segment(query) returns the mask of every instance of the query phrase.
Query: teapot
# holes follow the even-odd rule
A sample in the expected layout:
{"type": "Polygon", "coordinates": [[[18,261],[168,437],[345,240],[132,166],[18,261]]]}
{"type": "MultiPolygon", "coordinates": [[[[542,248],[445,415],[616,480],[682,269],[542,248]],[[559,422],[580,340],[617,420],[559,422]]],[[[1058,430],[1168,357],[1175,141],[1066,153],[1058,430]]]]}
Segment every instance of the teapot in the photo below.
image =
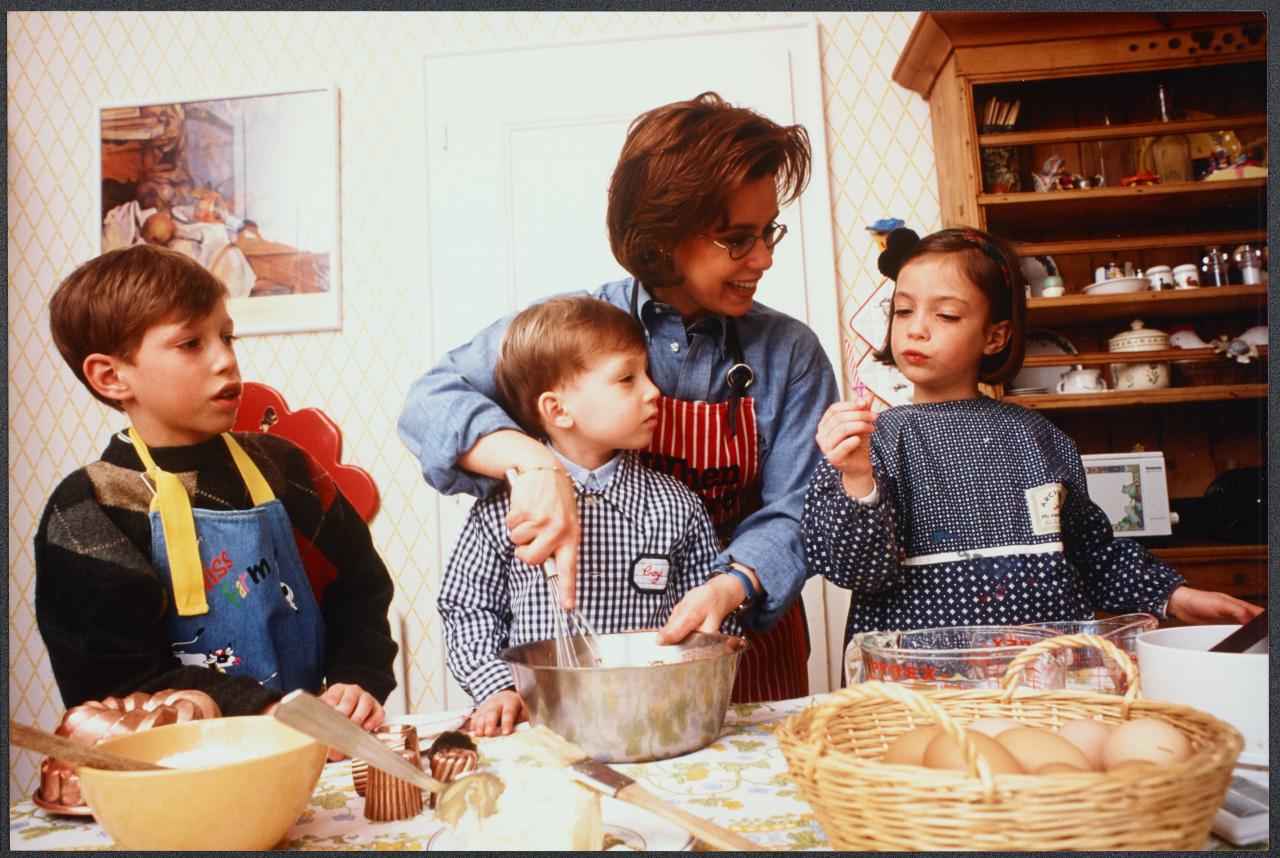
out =
{"type": "Polygon", "coordinates": [[[1099,368],[1088,368],[1078,365],[1062,375],[1056,387],[1058,393],[1085,393],[1105,391],[1107,388],[1105,380],[1101,377],[1099,368]]]}
{"type": "MultiPolygon", "coordinates": [[[[1118,390],[1132,390],[1166,388],[1170,386],[1170,365],[1167,361],[1146,363],[1120,363],[1111,365],[1111,378],[1113,387],[1118,390]]],[[[1157,351],[1169,349],[1171,337],[1165,332],[1146,327],[1141,320],[1133,320],[1128,331],[1123,331],[1108,339],[1108,347],[1111,352],[1157,351]]]]}

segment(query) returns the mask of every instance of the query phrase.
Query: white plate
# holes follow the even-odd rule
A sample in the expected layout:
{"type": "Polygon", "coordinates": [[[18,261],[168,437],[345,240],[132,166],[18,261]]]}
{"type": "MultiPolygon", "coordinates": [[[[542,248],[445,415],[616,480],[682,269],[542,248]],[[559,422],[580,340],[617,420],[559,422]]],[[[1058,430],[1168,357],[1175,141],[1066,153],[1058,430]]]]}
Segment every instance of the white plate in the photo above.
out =
{"type": "MultiPolygon", "coordinates": [[[[601,796],[601,810],[606,850],[631,851],[689,851],[694,839],[683,829],[649,811],[607,796],[601,796]]],[[[438,832],[428,841],[427,850],[462,852],[467,847],[447,826],[438,832]]]]}
{"type": "MultiPolygon", "coordinates": [[[[1024,368],[1009,382],[1008,388],[1040,388],[1046,391],[1056,391],[1057,384],[1063,374],[1070,370],[1070,366],[1062,365],[1024,368]]],[[[1065,354],[1077,354],[1077,349],[1065,337],[1053,331],[1045,329],[1031,329],[1025,333],[1026,347],[1026,355],[1065,354]]]]}
{"type": "Polygon", "coordinates": [[[1044,394],[1049,391],[1045,388],[1036,387],[1022,388],[1011,388],[1006,388],[1005,393],[1011,395],[1025,395],[1044,394]]]}
{"type": "Polygon", "coordinates": [[[1093,283],[1082,288],[1084,293],[1094,295],[1106,295],[1139,292],[1149,289],[1150,281],[1144,277],[1121,277],[1093,283]]]}

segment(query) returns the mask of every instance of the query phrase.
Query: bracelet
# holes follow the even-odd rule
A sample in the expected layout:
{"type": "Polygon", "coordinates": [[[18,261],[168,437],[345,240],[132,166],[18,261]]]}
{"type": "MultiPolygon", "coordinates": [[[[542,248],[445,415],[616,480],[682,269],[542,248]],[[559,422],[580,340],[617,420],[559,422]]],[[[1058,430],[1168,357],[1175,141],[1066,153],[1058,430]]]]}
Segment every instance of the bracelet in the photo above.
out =
{"type": "Polygon", "coordinates": [[[571,488],[573,487],[573,479],[563,467],[556,465],[517,465],[514,467],[508,467],[507,471],[502,475],[507,477],[507,485],[515,486],[517,476],[529,473],[529,471],[556,471],[557,474],[563,474],[571,488]]]}
{"type": "Polygon", "coordinates": [[[740,611],[751,606],[758,599],[758,594],[751,581],[750,577],[740,570],[734,567],[730,566],[723,569],[718,570],[718,574],[727,574],[737,579],[743,586],[745,595],[737,610],[740,611]]]}
{"type": "Polygon", "coordinates": [[[572,482],[572,478],[569,474],[566,469],[561,466],[537,465],[531,466],[516,466],[509,469],[504,473],[509,483],[514,476],[523,475],[533,471],[548,471],[560,473],[572,482]]]}

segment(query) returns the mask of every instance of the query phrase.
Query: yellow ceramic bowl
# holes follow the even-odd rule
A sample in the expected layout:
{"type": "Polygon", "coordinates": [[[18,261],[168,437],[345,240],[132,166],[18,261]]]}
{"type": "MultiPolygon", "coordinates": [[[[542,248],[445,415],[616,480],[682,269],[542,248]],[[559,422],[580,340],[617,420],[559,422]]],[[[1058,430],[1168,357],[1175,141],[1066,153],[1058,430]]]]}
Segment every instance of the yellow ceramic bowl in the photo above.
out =
{"type": "Polygon", "coordinates": [[[268,850],[279,842],[307,805],[325,762],[326,747],[306,735],[263,715],[193,721],[165,726],[104,741],[100,748],[152,763],[188,751],[223,752],[229,760],[198,768],[177,768],[165,771],[112,771],[83,767],[78,770],[81,787],[93,815],[120,848],[142,850],[268,850]]]}

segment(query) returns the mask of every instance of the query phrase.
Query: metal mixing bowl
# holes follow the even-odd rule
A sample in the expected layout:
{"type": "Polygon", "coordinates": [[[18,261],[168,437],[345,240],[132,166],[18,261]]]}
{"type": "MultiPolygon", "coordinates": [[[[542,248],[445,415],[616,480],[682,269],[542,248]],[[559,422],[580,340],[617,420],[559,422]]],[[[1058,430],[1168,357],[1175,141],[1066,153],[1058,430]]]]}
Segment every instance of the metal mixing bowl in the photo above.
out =
{"type": "MultiPolygon", "coordinates": [[[[744,639],[730,635],[693,633],[676,645],[658,646],[654,629],[599,636],[596,640],[602,663],[595,667],[557,667],[555,639],[533,642],[505,649],[500,656],[510,667],[533,724],[542,724],[579,746],[588,755],[603,762],[638,762],[665,759],[698,750],[718,738],[725,717],[740,655],[748,645],[744,639]]],[[[588,655],[580,638],[571,638],[581,663],[588,663],[588,655]]]]}

